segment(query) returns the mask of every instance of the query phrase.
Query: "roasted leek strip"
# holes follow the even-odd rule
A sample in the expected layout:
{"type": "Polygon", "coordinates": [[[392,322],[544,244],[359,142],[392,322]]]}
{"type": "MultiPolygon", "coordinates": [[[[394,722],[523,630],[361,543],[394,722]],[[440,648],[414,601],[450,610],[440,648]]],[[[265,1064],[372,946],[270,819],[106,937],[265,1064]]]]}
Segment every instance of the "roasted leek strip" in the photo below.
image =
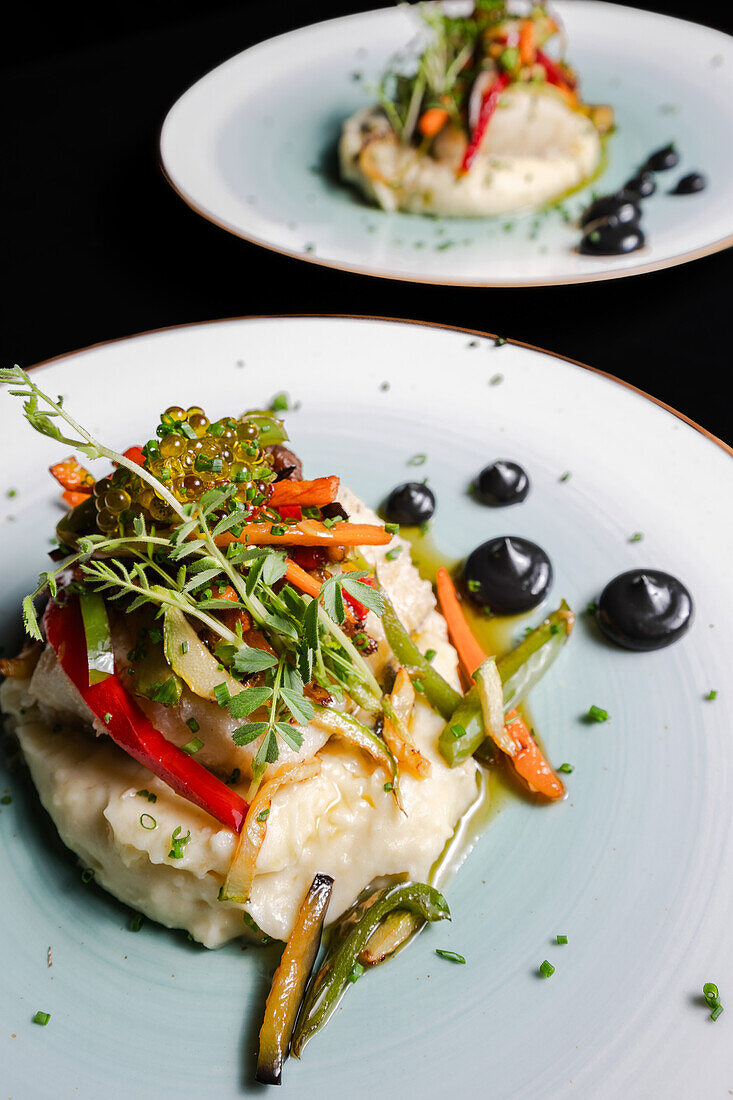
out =
{"type": "Polygon", "coordinates": [[[333,886],[333,878],[324,874],[317,874],[297,915],[296,922],[274,976],[266,1004],[264,1019],[259,1037],[259,1053],[255,1080],[265,1084],[280,1085],[283,1062],[287,1055],[291,1037],[304,992],[319,950],[323,925],[333,886]]]}

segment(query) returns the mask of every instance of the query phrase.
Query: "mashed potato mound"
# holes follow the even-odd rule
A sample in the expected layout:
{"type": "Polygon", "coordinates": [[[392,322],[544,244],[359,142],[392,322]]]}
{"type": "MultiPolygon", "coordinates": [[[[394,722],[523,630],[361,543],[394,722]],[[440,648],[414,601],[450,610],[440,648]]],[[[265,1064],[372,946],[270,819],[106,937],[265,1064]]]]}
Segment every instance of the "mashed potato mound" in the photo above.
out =
{"type": "Polygon", "coordinates": [[[517,84],[506,90],[489,124],[481,148],[467,174],[457,175],[466,143],[448,126],[434,141],[432,153],[421,153],[415,146],[400,143],[380,108],[367,108],[346,120],[338,148],[342,178],[358,187],[371,200],[386,210],[474,217],[507,214],[544,205],[583,183],[594,174],[601,160],[601,143],[597,129],[586,115],[568,105],[554,87],[517,84]]]}
{"type": "MultiPolygon", "coordinates": [[[[375,877],[400,874],[425,882],[459,820],[476,799],[478,771],[473,760],[449,770],[436,749],[443,721],[418,697],[411,727],[415,745],[431,762],[431,775],[420,780],[401,774],[404,815],[384,788],[385,774],[372,759],[334,739],[325,744],[320,733],[308,744],[322,762],[319,776],[281,789],[274,796],[248,906],[217,899],[236,846],[236,835],[171,790],[94,729],[90,715],[47,649],[31,681],[7,680],[0,688],[0,703],[16,733],[42,803],[54,821],[63,841],[95,875],[97,882],[127,905],[168,926],[183,928],[210,948],[247,933],[252,920],[268,936],[286,940],[303,898],[316,872],[328,873],[335,879],[328,919],[336,919],[375,877]],[[177,827],[191,836],[179,859],[171,857],[171,836],[177,827]]],[[[367,548],[365,555],[379,570],[380,578],[421,649],[436,649],[435,666],[457,687],[457,662],[429,584],[421,579],[410,561],[407,544],[396,537],[391,545],[403,544],[403,552],[391,561],[384,556],[391,547],[367,548]]],[[[355,522],[375,522],[376,516],[346,489],[339,496],[355,522]]],[[[380,643],[375,661],[377,668],[391,657],[379,621],[370,615],[367,628],[380,643]]],[[[225,767],[249,764],[233,743],[227,745],[225,767]]],[[[165,735],[178,742],[191,732],[182,720],[179,733],[172,717],[165,735]]],[[[201,702],[213,724],[223,714],[215,704],[201,702]]],[[[206,744],[207,728],[205,711],[199,734],[206,744]]],[[[222,734],[218,728],[214,744],[221,744],[222,734]]],[[[245,796],[248,780],[238,789],[245,796]]]]}

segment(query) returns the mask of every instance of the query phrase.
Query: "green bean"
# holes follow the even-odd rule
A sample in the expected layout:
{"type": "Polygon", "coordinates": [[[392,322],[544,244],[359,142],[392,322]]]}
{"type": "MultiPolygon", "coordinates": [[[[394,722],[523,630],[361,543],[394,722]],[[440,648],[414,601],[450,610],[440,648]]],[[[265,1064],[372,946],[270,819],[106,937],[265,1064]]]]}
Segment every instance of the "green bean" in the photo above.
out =
{"type": "MultiPolygon", "coordinates": [[[[503,686],[505,715],[517,707],[558,656],[572,630],[575,616],[563,600],[561,605],[524,639],[515,649],[497,660],[497,667],[503,686]]],[[[439,749],[448,766],[454,767],[463,762],[477,750],[486,737],[477,689],[475,685],[460,702],[449,718],[439,738],[439,749]]]]}

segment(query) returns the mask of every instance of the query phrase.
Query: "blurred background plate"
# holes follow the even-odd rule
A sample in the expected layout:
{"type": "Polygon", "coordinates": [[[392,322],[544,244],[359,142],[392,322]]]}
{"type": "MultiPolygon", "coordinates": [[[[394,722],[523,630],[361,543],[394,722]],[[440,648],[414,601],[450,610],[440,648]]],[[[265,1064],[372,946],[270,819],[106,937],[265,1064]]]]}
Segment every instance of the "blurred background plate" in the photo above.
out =
{"type": "MultiPolygon", "coordinates": [[[[313,317],[234,320],[161,331],[88,349],[38,367],[33,378],[111,445],[121,448],[147,438],[159,412],[172,403],[203,404],[215,417],[263,404],[284,389],[298,406],[286,420],[308,476],[336,472],[373,505],[398,482],[426,475],[439,500],[432,535],[443,554],[458,559],[491,535],[509,533],[535,538],[550,554],[557,574],[547,606],[565,596],[579,614],[569,649],[532,695],[532,713],[553,762],[573,763],[565,802],[544,808],[514,799],[504,804],[448,891],[454,922],[425,932],[407,951],[351,988],[328,1027],[285,1072],[283,1094],[321,1100],[403,1097],[406,1085],[427,1100],[485,1092],[497,1097],[685,1097],[723,1094],[731,1085],[727,1014],[714,1024],[699,993],[706,980],[718,983],[724,1005],[733,994],[733,835],[733,753],[727,697],[732,656],[733,583],[727,566],[733,556],[731,451],[642,394],[600,374],[544,352],[462,331],[403,322],[313,317]],[[584,609],[617,572],[645,564],[674,572],[690,587],[698,609],[692,629],[675,647],[640,656],[605,645],[584,609]],[[531,474],[532,491],[523,505],[499,512],[480,507],[465,492],[476,471],[498,456],[519,460],[531,474]],[[468,959],[465,968],[438,959],[434,948],[457,950],[468,959]],[[610,712],[607,723],[588,725],[581,718],[593,704],[610,712]],[[550,980],[537,976],[544,958],[557,968],[550,980]],[[418,452],[428,456],[417,472],[407,461],[418,452]],[[99,374],[115,382],[100,397],[99,374]]],[[[232,945],[212,953],[151,922],[131,933],[129,910],[80,878],[80,869],[63,849],[22,772],[8,763],[0,768],[0,841],[0,1060],[3,1095],[19,1100],[44,1097],[211,1098],[226,1100],[263,1091],[252,1083],[253,1053],[274,954],[232,945]],[[47,1028],[30,1023],[37,1009],[52,1014],[47,1028]]],[[[29,430],[12,398],[0,396],[7,490],[0,501],[2,586],[0,626],[6,653],[19,642],[19,605],[44,565],[59,507],[57,489],[45,470],[66,450],[29,430]]]]}
{"type": "Polygon", "coordinates": [[[733,129],[733,39],[719,32],[670,17],[592,0],[560,0],[555,6],[567,31],[569,59],[579,73],[585,100],[614,105],[618,128],[608,141],[606,170],[557,208],[486,219],[445,218],[386,212],[371,207],[339,181],[334,153],[342,122],[356,110],[374,101],[373,87],[396,52],[414,40],[420,19],[409,5],[351,15],[290,32],[246,50],[207,74],[180,98],[165,118],[160,143],[162,165],[172,185],[196,211],[233,234],[288,255],[359,273],[420,282],[473,286],[533,286],[613,278],[678,264],[726,247],[733,241],[733,147],[725,138],[733,129]],[[645,249],[622,257],[587,257],[575,251],[581,234],[572,223],[593,193],[613,192],[634,174],[650,153],[672,140],[682,153],[679,168],[657,176],[659,192],[644,204],[645,249]],[[710,182],[706,191],[692,196],[667,195],[677,178],[694,170],[703,172],[710,182]]]}

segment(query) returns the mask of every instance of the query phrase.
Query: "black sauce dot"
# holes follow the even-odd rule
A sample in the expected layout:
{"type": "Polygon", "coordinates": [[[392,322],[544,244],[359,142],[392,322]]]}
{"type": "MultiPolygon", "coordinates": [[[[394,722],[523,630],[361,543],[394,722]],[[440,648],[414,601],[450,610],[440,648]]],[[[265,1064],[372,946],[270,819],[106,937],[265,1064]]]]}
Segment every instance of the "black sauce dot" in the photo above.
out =
{"type": "Polygon", "coordinates": [[[672,142],[666,146],[656,151],[649,156],[643,169],[654,172],[665,171],[670,169],[676,167],[679,162],[679,153],[672,142]]]}
{"type": "Polygon", "coordinates": [[[530,482],[526,471],[517,463],[506,460],[498,460],[483,469],[475,480],[473,487],[474,496],[481,503],[496,507],[502,507],[523,501],[529,492],[530,482]]]}
{"type": "Polygon", "coordinates": [[[533,542],[516,536],[505,536],[492,539],[476,548],[464,564],[463,577],[469,595],[478,604],[500,613],[513,614],[530,610],[540,603],[550,588],[553,576],[552,566],[546,553],[533,542]]]}
{"type": "Polygon", "coordinates": [[[644,169],[624,184],[623,190],[629,193],[636,198],[636,201],[643,198],[647,198],[656,192],[656,183],[653,175],[651,171],[644,169]]]}
{"type": "Polygon", "coordinates": [[[613,216],[622,224],[638,224],[642,213],[637,203],[637,197],[629,192],[623,191],[600,197],[590,204],[583,212],[580,219],[580,226],[584,227],[593,222],[613,216]]]}
{"type": "Polygon", "coordinates": [[[587,227],[578,248],[582,254],[591,255],[618,255],[627,254],[642,248],[645,243],[645,236],[637,224],[621,224],[612,216],[602,222],[594,223],[587,227]]]}
{"type": "Polygon", "coordinates": [[[670,190],[669,194],[676,195],[684,195],[697,193],[705,189],[707,185],[707,180],[705,176],[699,173],[695,172],[682,177],[677,183],[674,188],[670,190]]]}
{"type": "Polygon", "coordinates": [[[408,482],[400,485],[393,489],[386,501],[384,509],[387,520],[394,523],[416,526],[426,522],[433,516],[436,504],[434,494],[428,486],[421,482],[408,482]]]}
{"type": "Polygon", "coordinates": [[[688,629],[693,617],[693,603],[690,593],[681,582],[669,574],[655,570],[632,570],[619,575],[607,584],[600,597],[597,608],[597,621],[604,634],[623,648],[638,651],[650,651],[664,647],[674,642],[688,629]]]}

